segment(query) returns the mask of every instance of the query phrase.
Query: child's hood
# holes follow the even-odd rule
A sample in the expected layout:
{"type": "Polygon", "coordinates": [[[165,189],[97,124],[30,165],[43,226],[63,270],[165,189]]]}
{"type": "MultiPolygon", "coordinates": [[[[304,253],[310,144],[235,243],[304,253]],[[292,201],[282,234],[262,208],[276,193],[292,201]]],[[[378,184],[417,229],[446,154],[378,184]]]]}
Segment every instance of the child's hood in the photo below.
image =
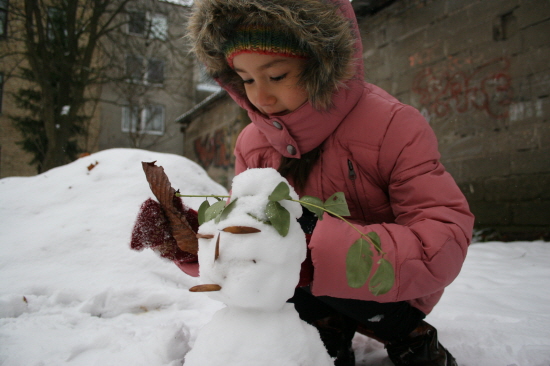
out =
{"type": "Polygon", "coordinates": [[[363,78],[362,47],[355,15],[349,0],[195,0],[193,12],[188,25],[189,36],[198,59],[205,65],[207,71],[231,96],[240,106],[247,110],[252,121],[266,136],[274,148],[285,156],[297,158],[316,147],[330,135],[357,102],[363,90],[363,78]],[[276,123],[283,126],[274,129],[274,120],[257,112],[246,97],[241,79],[227,64],[223,50],[223,46],[237,25],[268,25],[276,29],[288,29],[312,56],[308,60],[301,81],[308,93],[309,102],[287,116],[278,117],[276,123]]]}

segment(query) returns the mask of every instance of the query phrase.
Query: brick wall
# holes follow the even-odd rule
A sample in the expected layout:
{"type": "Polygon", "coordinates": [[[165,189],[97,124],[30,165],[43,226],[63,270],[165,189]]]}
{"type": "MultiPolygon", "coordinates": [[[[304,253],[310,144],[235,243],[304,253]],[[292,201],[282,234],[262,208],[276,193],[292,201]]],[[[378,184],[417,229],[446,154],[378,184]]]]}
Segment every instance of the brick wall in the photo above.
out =
{"type": "Polygon", "coordinates": [[[544,236],[548,239],[550,225],[550,0],[398,0],[378,13],[360,18],[360,25],[364,46],[365,77],[371,82],[382,87],[404,102],[412,105],[422,112],[437,134],[443,163],[452,174],[467,197],[475,215],[477,229],[492,229],[499,233],[499,239],[534,239],[544,236]]]}

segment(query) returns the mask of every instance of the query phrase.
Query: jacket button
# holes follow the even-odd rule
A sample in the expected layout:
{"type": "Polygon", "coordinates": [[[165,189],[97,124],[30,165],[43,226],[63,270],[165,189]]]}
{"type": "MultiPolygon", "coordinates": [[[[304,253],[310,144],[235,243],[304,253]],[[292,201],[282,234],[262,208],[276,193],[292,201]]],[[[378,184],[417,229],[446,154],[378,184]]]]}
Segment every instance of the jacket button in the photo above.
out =
{"type": "Polygon", "coordinates": [[[291,145],[288,145],[287,148],[288,153],[292,155],[295,155],[296,153],[297,152],[295,147],[291,145]]]}
{"type": "Polygon", "coordinates": [[[273,126],[278,129],[281,130],[282,130],[282,125],[277,121],[272,121],[273,126]]]}

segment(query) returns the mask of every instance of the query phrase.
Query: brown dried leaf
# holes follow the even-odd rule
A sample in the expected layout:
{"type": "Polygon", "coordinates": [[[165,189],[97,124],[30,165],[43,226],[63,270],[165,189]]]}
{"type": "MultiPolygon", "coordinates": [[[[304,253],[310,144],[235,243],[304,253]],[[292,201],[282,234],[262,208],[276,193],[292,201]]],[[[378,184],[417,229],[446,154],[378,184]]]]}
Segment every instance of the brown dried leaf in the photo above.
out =
{"type": "Polygon", "coordinates": [[[198,285],[190,288],[189,291],[192,292],[208,292],[217,291],[221,290],[221,286],[220,286],[216,284],[204,284],[202,285],[198,285]]]}
{"type": "Polygon", "coordinates": [[[215,261],[219,258],[220,249],[219,251],[220,241],[220,235],[219,233],[216,241],[215,254],[214,262],[215,261]]]}
{"type": "Polygon", "coordinates": [[[207,239],[213,239],[214,237],[214,235],[210,234],[203,234],[197,233],[196,235],[197,239],[202,239],[200,238],[207,239]]]}
{"type": "Polygon", "coordinates": [[[95,163],[90,164],[87,168],[88,171],[90,171],[95,168],[98,164],[97,160],[95,163]]]}
{"type": "Polygon", "coordinates": [[[154,161],[152,163],[142,162],[142,166],[151,190],[159,202],[170,224],[170,228],[178,246],[183,251],[194,254],[198,254],[198,241],[196,234],[183,214],[178,210],[174,204],[174,200],[176,191],[172,186],[162,167],[156,166],[154,161]]]}
{"type": "Polygon", "coordinates": [[[236,234],[242,234],[257,233],[262,231],[258,229],[253,227],[239,226],[232,226],[222,229],[222,231],[231,233],[236,234]]]}

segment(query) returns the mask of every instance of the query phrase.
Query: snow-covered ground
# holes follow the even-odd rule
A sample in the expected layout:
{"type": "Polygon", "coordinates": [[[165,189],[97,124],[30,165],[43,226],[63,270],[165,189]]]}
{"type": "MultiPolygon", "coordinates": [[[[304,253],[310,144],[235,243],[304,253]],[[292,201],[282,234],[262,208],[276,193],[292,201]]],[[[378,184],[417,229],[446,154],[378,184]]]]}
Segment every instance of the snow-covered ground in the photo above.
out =
{"type": "MultiPolygon", "coordinates": [[[[130,234],[140,203],[152,196],[141,167],[141,161],[155,161],[164,168],[174,187],[187,194],[228,194],[225,189],[211,180],[199,166],[180,156],[129,149],[114,149],[103,151],[34,177],[0,179],[0,366],[94,365],[171,366],[181,365],[185,354],[192,347],[198,332],[223,305],[200,293],[189,293],[188,288],[197,284],[197,279],[188,277],[174,265],[158,258],[152,251],[135,252],[129,249],[130,234]]],[[[462,366],[549,366],[550,359],[550,242],[491,243],[472,244],[462,273],[448,289],[441,302],[427,318],[439,331],[441,341],[453,354],[462,366]]],[[[354,340],[358,365],[391,365],[379,343],[358,335],[354,340]]],[[[202,198],[184,200],[190,207],[199,208],[202,198]]]]}

